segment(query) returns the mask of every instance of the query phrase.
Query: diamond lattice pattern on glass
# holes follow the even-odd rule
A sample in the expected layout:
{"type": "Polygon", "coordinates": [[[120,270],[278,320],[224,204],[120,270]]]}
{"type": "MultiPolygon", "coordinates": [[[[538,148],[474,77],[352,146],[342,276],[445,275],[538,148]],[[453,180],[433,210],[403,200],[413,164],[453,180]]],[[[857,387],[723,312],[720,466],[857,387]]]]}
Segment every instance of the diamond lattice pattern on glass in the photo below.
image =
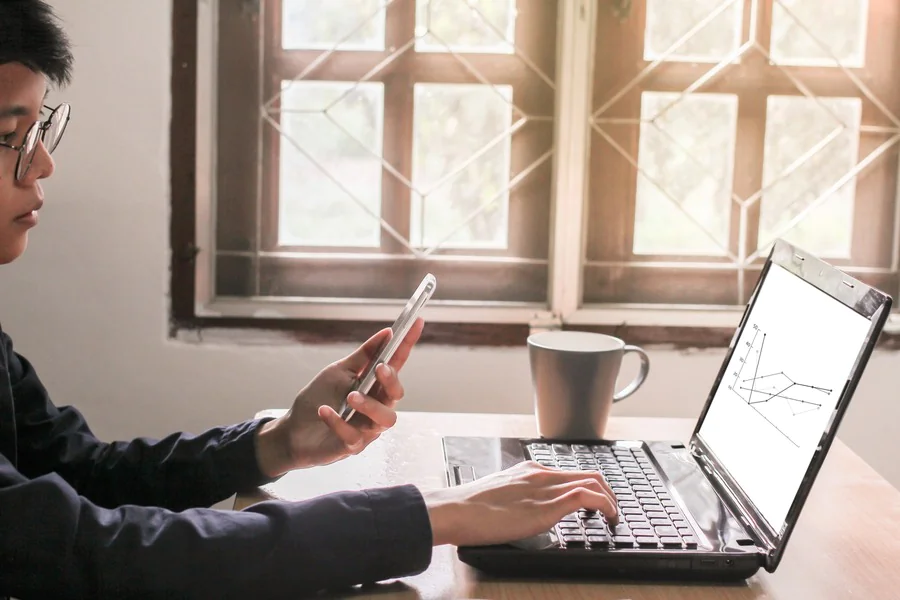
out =
{"type": "Polygon", "coordinates": [[[508,86],[449,84],[415,84],[414,148],[413,153],[413,187],[425,196],[413,193],[411,217],[411,244],[420,247],[443,246],[461,248],[505,248],[507,244],[510,159],[510,137],[504,134],[512,122],[512,88],[508,86]]]}
{"type": "Polygon", "coordinates": [[[416,0],[416,41],[415,50],[423,52],[455,52],[510,53],[514,51],[515,34],[516,0],[416,0]]]}
{"type": "Polygon", "coordinates": [[[379,83],[284,81],[282,85],[282,129],[279,174],[279,243],[283,245],[310,246],[375,247],[380,245],[380,224],[382,165],[380,159],[382,149],[383,85],[379,83]]]}
{"type": "Polygon", "coordinates": [[[382,0],[282,0],[282,48],[287,49],[331,49],[339,44],[340,50],[383,50],[385,46],[385,13],[382,0]]]}
{"type": "Polygon", "coordinates": [[[739,0],[647,0],[644,52],[644,60],[652,61],[665,56],[666,61],[718,62],[739,48],[743,16],[743,2],[739,0]],[[696,27],[700,27],[667,55],[667,50],[696,27]]]}
{"type": "Polygon", "coordinates": [[[732,177],[737,111],[737,96],[725,94],[695,94],[682,97],[679,93],[643,92],[642,97],[637,186],[633,251],[638,254],[723,255],[728,247],[732,187],[732,177]],[[656,115],[671,105],[661,116],[656,115]]]}
{"type": "Polygon", "coordinates": [[[763,182],[758,245],[765,249],[778,237],[783,237],[812,252],[828,258],[850,258],[856,179],[852,178],[844,185],[829,194],[830,189],[857,164],[862,102],[857,98],[809,98],[801,96],[768,96],[767,103],[763,182]],[[795,164],[836,130],[837,134],[823,147],[794,168],[795,164]]]}
{"type": "Polygon", "coordinates": [[[862,68],[865,64],[868,14],[868,0],[775,0],[773,4],[770,55],[776,63],[784,65],[811,66],[836,66],[837,62],[846,67],[862,68]]]}

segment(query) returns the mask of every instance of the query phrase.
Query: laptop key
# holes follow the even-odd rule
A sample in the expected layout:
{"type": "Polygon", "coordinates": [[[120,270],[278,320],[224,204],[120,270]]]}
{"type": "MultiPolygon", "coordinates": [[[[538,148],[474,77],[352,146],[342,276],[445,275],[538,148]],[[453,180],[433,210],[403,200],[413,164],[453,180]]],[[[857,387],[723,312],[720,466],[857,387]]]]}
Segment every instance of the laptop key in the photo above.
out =
{"type": "Polygon", "coordinates": [[[643,511],[639,508],[634,508],[626,507],[621,509],[621,514],[626,515],[643,515],[643,511]]]}
{"type": "Polygon", "coordinates": [[[608,537],[604,536],[598,536],[588,536],[587,541],[594,547],[605,547],[609,546],[610,541],[608,537]]]}
{"type": "Polygon", "coordinates": [[[623,536],[618,536],[614,536],[613,541],[616,547],[634,547],[635,540],[631,535],[623,536]]]}
{"type": "Polygon", "coordinates": [[[631,530],[629,526],[625,523],[622,523],[610,528],[610,530],[614,536],[626,536],[631,534],[631,530]]]}
{"type": "Polygon", "coordinates": [[[624,517],[626,522],[630,524],[637,522],[641,522],[646,523],[648,518],[641,514],[629,514],[624,517]]]}
{"type": "Polygon", "coordinates": [[[685,537],[685,538],[693,535],[693,531],[691,530],[692,529],[679,527],[677,530],[680,536],[685,537]]]}
{"type": "Polygon", "coordinates": [[[674,537],[678,535],[677,531],[674,527],[668,526],[656,526],[654,529],[656,534],[661,537],[674,537]]]}
{"type": "Polygon", "coordinates": [[[596,527],[605,529],[607,523],[603,519],[597,518],[588,518],[583,521],[585,528],[596,527]]]}
{"type": "Polygon", "coordinates": [[[654,518],[650,520],[650,524],[654,526],[667,526],[671,527],[673,525],[669,519],[661,518],[654,518]]]}
{"type": "Polygon", "coordinates": [[[686,547],[690,549],[695,549],[698,545],[696,538],[692,536],[686,536],[682,538],[686,547]]]}
{"type": "Polygon", "coordinates": [[[680,518],[677,518],[681,515],[675,516],[677,515],[668,515],[672,520],[673,525],[677,528],[688,528],[688,523],[680,518]]]}
{"type": "Polygon", "coordinates": [[[646,515],[649,518],[653,518],[668,519],[667,513],[659,511],[651,510],[647,510],[646,515]]]}
{"type": "Polygon", "coordinates": [[[607,533],[605,528],[599,527],[590,527],[585,529],[585,534],[589,536],[594,535],[600,535],[605,536],[607,533]]]}
{"type": "Polygon", "coordinates": [[[669,498],[660,498],[660,501],[663,506],[668,507],[676,507],[676,504],[669,498]]]}
{"type": "Polygon", "coordinates": [[[657,510],[662,511],[663,509],[659,501],[655,498],[640,498],[639,501],[641,505],[645,507],[645,509],[650,510],[657,510]],[[659,507],[657,508],[646,508],[647,507],[659,507]]]}
{"type": "Polygon", "coordinates": [[[623,500],[618,502],[619,508],[638,508],[641,506],[638,501],[632,500],[623,500]]]}
{"type": "Polygon", "coordinates": [[[660,536],[660,542],[664,548],[677,547],[679,548],[682,547],[682,541],[680,537],[674,536],[660,536]]]}
{"type": "Polygon", "coordinates": [[[633,483],[632,488],[635,492],[652,492],[652,488],[649,486],[641,484],[634,484],[633,483]]]}
{"type": "Polygon", "coordinates": [[[638,491],[634,493],[637,498],[655,498],[655,496],[652,492],[638,491]]]}
{"type": "MultiPolygon", "coordinates": [[[[675,515],[680,515],[680,512],[678,508],[673,506],[666,506],[666,511],[670,516],[675,515]]],[[[678,518],[676,517],[671,517],[674,518],[678,518]]]]}
{"type": "Polygon", "coordinates": [[[658,542],[656,537],[646,536],[638,536],[634,538],[640,547],[654,547],[654,548],[658,546],[658,542]]]}

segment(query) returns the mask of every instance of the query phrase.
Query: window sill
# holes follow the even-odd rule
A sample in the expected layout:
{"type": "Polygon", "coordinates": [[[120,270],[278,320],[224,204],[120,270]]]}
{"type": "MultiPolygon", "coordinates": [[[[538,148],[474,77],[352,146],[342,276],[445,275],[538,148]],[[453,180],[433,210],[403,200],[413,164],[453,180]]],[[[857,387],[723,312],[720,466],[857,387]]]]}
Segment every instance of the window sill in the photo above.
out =
{"type": "MultiPolygon", "coordinates": [[[[675,308],[610,306],[579,309],[562,323],[541,307],[525,305],[515,306],[453,306],[434,303],[425,309],[423,315],[427,323],[419,344],[479,347],[523,347],[531,331],[559,328],[565,330],[591,331],[619,337],[628,343],[650,348],[681,350],[724,349],[730,343],[744,308],[722,307],[687,307],[675,308]]],[[[191,343],[222,342],[252,345],[360,343],[379,330],[390,325],[402,306],[400,302],[317,305],[310,305],[304,310],[295,306],[288,312],[250,302],[231,303],[218,301],[189,318],[176,318],[170,322],[170,338],[191,343]]],[[[900,350],[900,313],[890,317],[878,343],[878,349],[900,350]]]]}
{"type": "MultiPolygon", "coordinates": [[[[306,319],[244,318],[226,317],[222,318],[199,317],[192,319],[171,321],[169,338],[184,342],[199,343],[234,343],[242,345],[338,344],[360,344],[378,331],[390,325],[391,321],[362,321],[306,319]]],[[[530,329],[526,323],[490,324],[470,323],[428,322],[418,344],[454,346],[487,347],[515,347],[524,346],[530,329]]]]}

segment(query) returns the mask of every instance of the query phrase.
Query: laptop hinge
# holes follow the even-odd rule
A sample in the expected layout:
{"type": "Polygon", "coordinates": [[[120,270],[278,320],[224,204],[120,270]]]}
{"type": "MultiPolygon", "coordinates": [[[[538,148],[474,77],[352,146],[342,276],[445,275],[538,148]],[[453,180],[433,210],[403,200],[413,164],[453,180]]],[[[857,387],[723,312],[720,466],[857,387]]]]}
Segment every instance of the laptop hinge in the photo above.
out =
{"type": "Polygon", "coordinates": [[[765,550],[767,556],[771,557],[776,549],[775,541],[764,524],[760,523],[744,501],[734,491],[728,482],[728,478],[721,473],[716,464],[698,444],[696,440],[692,440],[690,446],[691,453],[702,470],[703,474],[723,500],[731,509],[760,547],[765,550]]]}

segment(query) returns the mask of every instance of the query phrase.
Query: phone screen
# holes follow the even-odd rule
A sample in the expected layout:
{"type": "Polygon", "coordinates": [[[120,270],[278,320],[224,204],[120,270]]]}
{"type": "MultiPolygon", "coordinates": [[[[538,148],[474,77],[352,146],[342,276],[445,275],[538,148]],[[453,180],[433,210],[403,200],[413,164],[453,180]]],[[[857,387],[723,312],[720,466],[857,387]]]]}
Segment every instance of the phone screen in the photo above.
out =
{"type": "MultiPolygon", "coordinates": [[[[375,359],[371,361],[368,367],[352,389],[367,395],[375,383],[375,370],[378,365],[389,361],[406,336],[409,330],[417,319],[418,314],[433,294],[436,287],[436,278],[430,273],[425,276],[417,289],[406,304],[400,314],[391,327],[392,331],[390,339],[383,345],[375,359]]],[[[355,414],[355,410],[349,407],[344,399],[340,413],[344,421],[348,420],[355,414]]]]}

